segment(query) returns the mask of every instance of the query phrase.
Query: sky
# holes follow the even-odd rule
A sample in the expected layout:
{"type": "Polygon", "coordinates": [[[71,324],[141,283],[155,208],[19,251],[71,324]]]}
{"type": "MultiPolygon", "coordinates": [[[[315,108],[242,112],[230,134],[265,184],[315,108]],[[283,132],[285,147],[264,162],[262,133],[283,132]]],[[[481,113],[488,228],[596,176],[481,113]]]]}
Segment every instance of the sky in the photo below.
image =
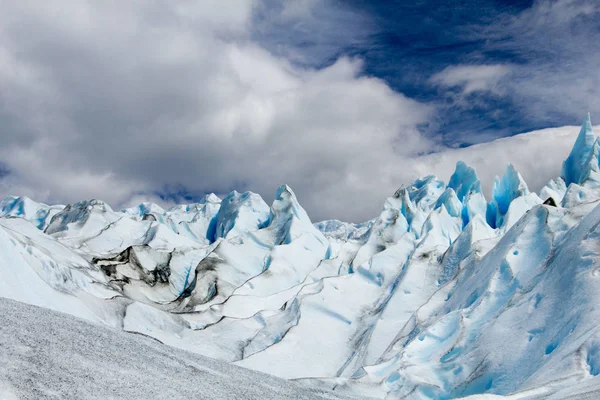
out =
{"type": "Polygon", "coordinates": [[[600,2],[594,0],[480,1],[422,0],[409,1],[323,0],[172,0],[122,1],[58,0],[44,3],[36,0],[0,0],[0,195],[26,195],[38,201],[61,204],[98,197],[118,209],[148,200],[164,205],[195,201],[211,191],[222,197],[233,190],[257,192],[269,203],[281,183],[289,184],[314,221],[333,218],[356,222],[376,217],[385,199],[400,186],[430,172],[448,180],[456,157],[469,158],[485,181],[503,172],[506,162],[515,162],[535,191],[557,172],[570,147],[550,134],[529,143],[535,156],[549,158],[553,164],[522,161],[528,151],[511,151],[505,139],[500,146],[492,141],[539,129],[581,124],[587,112],[600,116],[600,2]],[[479,153],[483,147],[499,161],[492,165],[479,153]],[[449,161],[431,164],[432,157],[449,161]]]}

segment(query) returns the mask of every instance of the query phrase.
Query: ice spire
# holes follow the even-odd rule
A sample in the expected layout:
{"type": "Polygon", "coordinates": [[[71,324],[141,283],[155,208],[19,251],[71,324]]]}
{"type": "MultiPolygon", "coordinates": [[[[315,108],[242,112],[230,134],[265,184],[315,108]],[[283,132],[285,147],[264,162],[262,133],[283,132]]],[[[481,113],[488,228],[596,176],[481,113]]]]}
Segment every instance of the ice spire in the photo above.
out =
{"type": "Polygon", "coordinates": [[[500,227],[512,201],[521,196],[526,196],[530,193],[527,185],[520,174],[516,170],[513,165],[509,163],[501,180],[497,175],[493,184],[492,199],[489,204],[487,210],[487,222],[492,228],[500,227]]]}
{"type": "Polygon", "coordinates": [[[581,178],[580,179],[584,186],[591,187],[600,187],[600,137],[595,141],[587,161],[581,178]]]}
{"type": "Polygon", "coordinates": [[[458,199],[462,204],[461,216],[463,220],[463,226],[466,226],[473,217],[478,214],[485,215],[487,203],[481,189],[481,184],[474,168],[470,167],[462,161],[457,161],[455,170],[447,186],[455,192],[458,199]]]}
{"type": "Polygon", "coordinates": [[[590,114],[589,113],[583,123],[579,134],[572,150],[569,156],[563,163],[561,176],[564,180],[567,186],[572,183],[581,184],[587,175],[587,164],[594,145],[595,139],[591,122],[590,114]]]}
{"type": "Polygon", "coordinates": [[[270,214],[268,220],[268,228],[274,235],[274,243],[278,245],[281,244],[289,244],[292,240],[305,233],[309,232],[317,237],[319,242],[326,243],[327,241],[323,235],[315,228],[306,212],[300,205],[294,193],[290,187],[284,184],[277,189],[276,196],[270,209],[270,214]]]}
{"type": "Polygon", "coordinates": [[[436,209],[444,206],[449,214],[453,217],[457,217],[461,215],[462,205],[456,194],[452,188],[447,188],[437,200],[435,207],[436,209]]]}
{"type": "Polygon", "coordinates": [[[475,216],[478,215],[485,216],[487,205],[486,199],[481,191],[481,185],[478,179],[471,187],[469,192],[465,196],[462,203],[463,205],[461,215],[463,222],[463,227],[466,227],[475,216]]]}
{"type": "Polygon", "coordinates": [[[249,231],[254,231],[266,226],[269,220],[270,211],[269,207],[264,201],[260,195],[251,192],[239,193],[235,190],[222,200],[220,209],[216,217],[216,223],[213,241],[219,238],[226,238],[239,235],[244,232],[249,231]]]}
{"type": "Polygon", "coordinates": [[[479,186],[479,180],[475,170],[462,161],[458,161],[454,172],[452,175],[447,187],[453,189],[460,201],[464,203],[465,198],[471,191],[479,186]]]}

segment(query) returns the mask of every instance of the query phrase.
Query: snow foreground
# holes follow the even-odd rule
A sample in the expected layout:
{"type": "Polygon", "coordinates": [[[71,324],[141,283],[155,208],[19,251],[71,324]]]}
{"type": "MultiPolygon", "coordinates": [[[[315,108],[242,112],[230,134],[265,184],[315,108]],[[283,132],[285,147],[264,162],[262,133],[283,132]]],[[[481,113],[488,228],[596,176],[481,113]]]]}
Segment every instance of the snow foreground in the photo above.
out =
{"type": "Polygon", "coordinates": [[[92,324],[68,315],[10,300],[0,298],[0,360],[0,399],[117,399],[194,399],[211,400],[220,399],[327,400],[352,398],[317,389],[306,389],[285,380],[184,351],[167,347],[147,337],[134,335],[92,324]]]}
{"type": "Polygon", "coordinates": [[[593,392],[600,369],[600,187],[600,142],[594,135],[588,115],[569,157],[563,162],[561,176],[552,180],[538,193],[531,192],[518,171],[509,164],[503,177],[494,180],[491,198],[486,199],[476,171],[460,161],[448,183],[433,176],[424,176],[387,199],[379,216],[360,225],[331,220],[313,224],[289,187],[281,186],[270,208],[257,194],[233,192],[222,200],[211,194],[198,203],[165,209],[148,203],[117,212],[101,201],[92,200],[64,206],[47,206],[22,197],[6,198],[0,205],[0,296],[56,310],[129,332],[147,335],[165,344],[315,387],[350,395],[395,399],[447,399],[473,395],[510,395],[514,398],[544,398],[580,388],[593,392]]]}

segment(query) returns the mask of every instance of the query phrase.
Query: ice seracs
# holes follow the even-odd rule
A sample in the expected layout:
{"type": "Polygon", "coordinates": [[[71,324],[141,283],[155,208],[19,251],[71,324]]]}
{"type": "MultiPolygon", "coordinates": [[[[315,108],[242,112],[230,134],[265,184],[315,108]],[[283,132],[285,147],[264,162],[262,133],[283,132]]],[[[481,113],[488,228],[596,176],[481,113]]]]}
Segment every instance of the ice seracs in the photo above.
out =
{"type": "Polygon", "coordinates": [[[358,241],[363,240],[375,220],[372,220],[357,224],[343,222],[338,220],[328,220],[326,221],[322,221],[314,224],[317,229],[323,233],[326,237],[343,241],[358,241]]]}
{"type": "Polygon", "coordinates": [[[557,204],[561,203],[566,193],[567,187],[563,179],[559,177],[550,180],[540,191],[539,196],[542,200],[546,201],[551,198],[552,198],[553,203],[557,204]]]}
{"type": "Polygon", "coordinates": [[[588,114],[582,126],[574,146],[568,157],[563,163],[561,176],[568,187],[571,183],[581,184],[585,179],[588,172],[586,168],[596,140],[592,127],[590,115],[588,114]]]}
{"type": "Polygon", "coordinates": [[[211,193],[196,203],[164,209],[150,202],[119,212],[100,200],[83,201],[63,207],[38,204],[26,198],[10,197],[0,202],[0,296],[51,308],[124,330],[150,336],[166,344],[301,382],[347,393],[394,399],[447,399],[479,393],[507,394],[531,389],[553,391],[588,381],[600,373],[600,345],[597,307],[600,297],[600,255],[597,250],[600,221],[600,142],[594,137],[588,116],[559,177],[551,180],[538,194],[531,192],[522,176],[510,163],[502,177],[496,179],[488,202],[475,169],[459,161],[448,183],[430,174],[400,188],[385,201],[378,217],[359,225],[332,220],[313,223],[288,185],[280,186],[270,207],[257,194],[232,192],[222,200],[211,193]]]}
{"type": "Polygon", "coordinates": [[[83,236],[90,235],[97,233],[120,218],[112,209],[109,205],[102,201],[93,199],[95,200],[83,201],[68,205],[53,217],[45,230],[48,235],[62,233],[63,231],[66,236],[68,230],[76,230],[78,234],[83,236]]]}
{"type": "Polygon", "coordinates": [[[143,203],[138,206],[123,210],[123,213],[136,220],[149,221],[155,221],[166,226],[174,232],[178,234],[200,242],[204,244],[211,244],[215,239],[215,234],[217,222],[217,215],[221,206],[221,199],[212,193],[203,197],[199,202],[191,204],[174,206],[165,211],[163,208],[153,203],[143,203]]]}
{"type": "Polygon", "coordinates": [[[216,225],[213,242],[215,238],[224,238],[233,237],[245,232],[257,230],[265,226],[269,221],[270,210],[268,206],[258,194],[247,192],[241,194],[236,191],[234,191],[224,198],[216,218],[216,225]]]}
{"type": "Polygon", "coordinates": [[[448,183],[448,187],[454,190],[460,202],[463,202],[468,194],[473,191],[478,191],[477,189],[480,185],[479,180],[475,171],[475,170],[462,161],[458,161],[454,173],[452,174],[448,183]]]}
{"type": "Polygon", "coordinates": [[[53,216],[62,210],[65,206],[57,205],[49,206],[45,204],[36,202],[25,196],[18,197],[14,196],[8,196],[0,202],[0,217],[16,217],[23,218],[33,223],[39,230],[44,230],[50,222],[53,216]]]}
{"type": "Polygon", "coordinates": [[[541,199],[534,193],[530,193],[526,183],[521,176],[510,163],[507,167],[502,179],[496,177],[494,183],[492,193],[492,199],[487,208],[487,222],[493,228],[499,228],[505,226],[508,219],[511,225],[515,222],[527,211],[535,205],[542,203],[541,199]]]}
{"type": "Polygon", "coordinates": [[[450,216],[457,217],[461,216],[462,210],[462,203],[458,198],[455,191],[449,187],[444,192],[437,200],[435,208],[439,208],[444,207],[450,216]]]}
{"type": "Polygon", "coordinates": [[[452,189],[456,195],[462,206],[460,214],[463,221],[463,226],[466,226],[475,215],[485,215],[487,206],[487,203],[481,189],[481,184],[474,169],[468,166],[463,161],[458,161],[455,170],[452,175],[448,184],[448,188],[452,189]]]}

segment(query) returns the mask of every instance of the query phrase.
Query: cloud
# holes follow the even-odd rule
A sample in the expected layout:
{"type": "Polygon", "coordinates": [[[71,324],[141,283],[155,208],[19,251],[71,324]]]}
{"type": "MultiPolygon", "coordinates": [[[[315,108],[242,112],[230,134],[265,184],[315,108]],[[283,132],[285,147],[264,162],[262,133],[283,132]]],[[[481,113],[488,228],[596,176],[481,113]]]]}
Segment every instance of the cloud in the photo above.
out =
{"type": "MultiPolygon", "coordinates": [[[[479,150],[449,151],[421,134],[420,127],[429,122],[440,109],[438,104],[418,102],[391,89],[386,82],[365,74],[363,60],[342,55],[345,48],[366,39],[370,31],[369,21],[351,10],[325,0],[290,2],[248,0],[108,2],[59,0],[51,2],[16,0],[4,3],[0,21],[0,159],[10,173],[0,180],[0,195],[24,194],[41,201],[65,203],[87,198],[101,198],[117,208],[146,199],[164,203],[198,197],[210,191],[224,196],[231,190],[252,190],[271,200],[279,183],[289,183],[313,219],[336,218],[359,222],[377,215],[385,198],[400,186],[431,172],[448,179],[458,156],[481,168],[484,178],[502,172],[506,161],[514,161],[535,186],[555,175],[569,146],[551,140],[540,147],[558,158],[535,174],[535,165],[523,162],[527,150],[512,151],[506,144],[488,158],[479,150]],[[418,157],[436,150],[440,154],[418,157]]],[[[438,76],[438,84],[456,87],[470,96],[487,91],[517,90],[504,84],[522,73],[521,66],[465,63],[446,70],[438,76]]],[[[517,20],[506,21],[511,26],[527,26],[517,20]]]]}
{"type": "Polygon", "coordinates": [[[377,27],[368,13],[360,12],[353,8],[350,3],[327,0],[263,0],[255,6],[251,37],[272,53],[284,57],[297,65],[313,67],[322,67],[330,64],[342,54],[353,48],[370,47],[372,37],[377,31],[377,27]]]}
{"type": "MultiPolygon", "coordinates": [[[[452,65],[433,77],[432,82],[447,86],[463,85],[464,92],[469,93],[479,90],[489,90],[491,95],[504,97],[505,119],[515,118],[509,114],[517,115],[520,126],[549,126],[559,121],[578,122],[587,111],[600,114],[600,70],[594,66],[600,64],[600,54],[596,50],[600,29],[600,3],[594,0],[535,0],[531,7],[517,14],[498,15],[491,24],[470,26],[464,39],[484,41],[484,45],[468,56],[469,65],[452,65]]],[[[468,104],[457,102],[457,107],[468,108],[468,104]]],[[[496,103],[487,101],[492,109],[496,103]]]]}
{"type": "MultiPolygon", "coordinates": [[[[191,193],[217,192],[222,195],[233,189],[258,191],[269,200],[283,181],[293,186],[313,218],[336,217],[361,220],[377,212],[382,199],[399,183],[396,168],[406,157],[431,150],[432,144],[421,135],[417,127],[428,119],[433,109],[391,90],[384,81],[362,75],[362,60],[342,56],[320,69],[302,65],[266,49],[254,36],[253,19],[259,4],[250,1],[176,2],[59,2],[10,1],[0,17],[0,130],[4,131],[0,158],[14,172],[11,186],[4,185],[1,195],[26,193],[39,200],[64,203],[86,198],[101,198],[118,207],[145,194],[149,197],[176,185],[191,193]]],[[[301,10],[286,8],[284,18],[291,20],[302,14],[301,10]]]]}
{"type": "Polygon", "coordinates": [[[0,161],[0,180],[10,175],[11,171],[10,170],[4,163],[0,161]]]}
{"type": "Polygon", "coordinates": [[[498,93],[501,88],[499,86],[500,81],[510,72],[510,66],[499,64],[493,65],[460,65],[450,66],[432,76],[431,81],[432,83],[449,87],[461,87],[462,95],[467,95],[472,93],[481,91],[485,92],[498,93]]]}
{"type": "Polygon", "coordinates": [[[573,121],[577,121],[588,111],[600,114],[600,70],[592,66],[600,64],[600,54],[593,50],[597,45],[599,31],[600,3],[590,0],[577,1],[571,0],[560,1],[538,1],[528,10],[493,27],[491,33],[497,37],[502,39],[490,45],[491,49],[502,51],[510,47],[515,54],[523,60],[514,71],[514,79],[506,83],[507,90],[512,94],[514,101],[527,108],[528,113],[536,115],[537,118],[549,120],[556,114],[566,115],[573,121]]]}
{"type": "MultiPolygon", "coordinates": [[[[536,0],[527,8],[518,9],[496,5],[493,13],[474,18],[465,23],[450,27],[448,35],[452,43],[464,45],[464,51],[458,51],[447,58],[451,64],[438,60],[442,68],[431,74],[424,90],[432,90],[435,95],[431,101],[436,107],[438,117],[427,135],[433,137],[438,136],[445,145],[455,147],[484,142],[498,138],[545,127],[578,124],[586,113],[600,114],[600,70],[594,66],[600,64],[600,53],[595,51],[600,34],[600,3],[595,0],[536,0]]],[[[474,10],[469,16],[478,14],[474,10]]]]}

